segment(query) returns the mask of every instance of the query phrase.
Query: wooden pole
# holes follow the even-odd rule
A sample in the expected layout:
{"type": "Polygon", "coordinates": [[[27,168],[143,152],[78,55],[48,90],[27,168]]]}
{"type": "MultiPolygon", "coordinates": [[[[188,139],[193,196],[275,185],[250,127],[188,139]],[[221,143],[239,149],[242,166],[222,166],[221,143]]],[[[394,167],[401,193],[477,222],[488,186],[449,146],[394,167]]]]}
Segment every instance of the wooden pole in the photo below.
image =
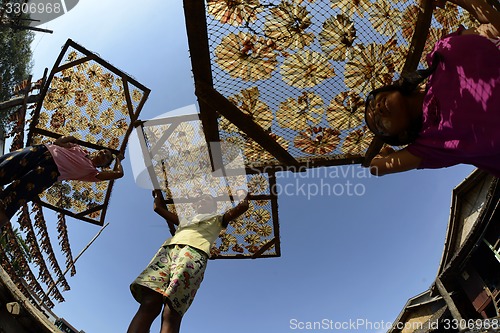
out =
{"type": "MultiPolygon", "coordinates": [[[[408,54],[401,73],[407,73],[416,70],[420,60],[427,38],[431,22],[434,6],[433,0],[421,0],[419,7],[421,10],[417,18],[415,25],[415,29],[409,48],[408,54]]],[[[365,159],[362,164],[363,166],[368,167],[371,161],[380,151],[384,143],[380,138],[374,137],[365,155],[365,159]]]]}
{"type": "Polygon", "coordinates": [[[438,277],[435,282],[439,292],[445,301],[454,319],[458,320],[459,322],[463,319],[459,311],[447,290],[446,289],[439,277],[438,277]]]}
{"type": "MultiPolygon", "coordinates": [[[[0,111],[13,107],[22,105],[24,102],[25,98],[24,96],[20,96],[9,100],[8,101],[0,102],[0,111]]],[[[39,101],[40,94],[35,94],[37,95],[29,95],[26,100],[27,104],[36,103],[39,101]]]]}
{"type": "Polygon", "coordinates": [[[20,25],[12,23],[0,23],[0,27],[10,28],[14,30],[30,30],[40,32],[48,33],[52,34],[54,32],[51,30],[34,27],[22,25],[20,25]]]}

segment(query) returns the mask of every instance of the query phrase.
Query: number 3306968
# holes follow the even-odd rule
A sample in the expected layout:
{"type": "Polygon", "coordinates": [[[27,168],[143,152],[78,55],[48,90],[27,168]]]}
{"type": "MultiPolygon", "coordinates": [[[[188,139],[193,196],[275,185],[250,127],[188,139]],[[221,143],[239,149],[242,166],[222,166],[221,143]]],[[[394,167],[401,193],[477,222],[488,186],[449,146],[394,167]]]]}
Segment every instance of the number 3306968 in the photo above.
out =
{"type": "Polygon", "coordinates": [[[7,3],[5,10],[7,14],[17,14],[15,15],[24,14],[33,14],[37,13],[40,14],[44,13],[48,14],[55,13],[59,13],[63,11],[60,1],[55,3],[7,3]]]}

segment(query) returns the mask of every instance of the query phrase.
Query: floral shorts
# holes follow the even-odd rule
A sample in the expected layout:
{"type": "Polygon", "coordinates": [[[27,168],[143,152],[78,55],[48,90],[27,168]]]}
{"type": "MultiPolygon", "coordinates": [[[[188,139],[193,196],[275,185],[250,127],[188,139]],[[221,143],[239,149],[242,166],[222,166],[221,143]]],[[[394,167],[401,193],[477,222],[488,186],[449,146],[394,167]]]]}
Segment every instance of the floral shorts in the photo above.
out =
{"type": "Polygon", "coordinates": [[[161,294],[169,300],[174,310],[183,316],[192,303],[199,287],[203,279],[208,257],[205,253],[192,247],[185,245],[168,245],[160,248],[145,270],[138,276],[130,286],[133,297],[140,303],[142,302],[142,295],[140,286],[146,287],[161,294]]]}

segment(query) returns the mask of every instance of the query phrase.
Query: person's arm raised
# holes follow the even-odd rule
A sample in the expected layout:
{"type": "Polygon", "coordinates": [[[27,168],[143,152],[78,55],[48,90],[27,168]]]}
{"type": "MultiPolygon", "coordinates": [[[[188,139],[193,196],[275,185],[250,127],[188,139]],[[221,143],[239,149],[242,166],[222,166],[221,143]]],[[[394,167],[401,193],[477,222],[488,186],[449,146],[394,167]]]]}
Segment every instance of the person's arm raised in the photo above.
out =
{"type": "Polygon", "coordinates": [[[154,199],[153,208],[156,213],[165,219],[168,223],[172,223],[175,225],[179,225],[179,219],[177,215],[171,212],[167,209],[166,203],[163,197],[161,190],[153,190],[153,195],[154,199]]]}
{"type": "Polygon", "coordinates": [[[115,156],[116,163],[115,164],[115,169],[113,170],[104,170],[99,172],[96,176],[96,178],[102,181],[119,179],[120,178],[124,176],[123,168],[121,163],[121,159],[123,159],[123,155],[117,155],[119,156],[115,156]]]}
{"type": "Polygon", "coordinates": [[[229,223],[229,222],[237,218],[247,211],[249,207],[248,196],[249,198],[248,192],[241,190],[238,191],[238,197],[242,200],[235,207],[230,209],[224,213],[223,218],[222,224],[225,229],[229,223]]]}
{"type": "Polygon", "coordinates": [[[74,136],[61,136],[54,141],[53,144],[61,147],[68,148],[72,146],[77,140],[76,139],[74,136]]]}
{"type": "Polygon", "coordinates": [[[397,151],[389,147],[384,147],[380,152],[380,153],[373,158],[370,164],[370,171],[372,175],[381,176],[387,174],[402,172],[410,170],[415,169],[419,166],[421,162],[421,158],[414,155],[409,152],[405,149],[397,151]]]}

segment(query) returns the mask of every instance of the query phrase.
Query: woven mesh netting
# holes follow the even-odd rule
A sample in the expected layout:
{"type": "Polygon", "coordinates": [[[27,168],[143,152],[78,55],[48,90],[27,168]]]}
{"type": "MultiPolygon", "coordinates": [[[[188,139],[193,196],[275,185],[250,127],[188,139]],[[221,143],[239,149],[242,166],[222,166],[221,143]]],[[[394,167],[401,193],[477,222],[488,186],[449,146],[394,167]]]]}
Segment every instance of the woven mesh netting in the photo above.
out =
{"type": "MultiPolygon", "coordinates": [[[[234,257],[238,258],[271,257],[280,255],[279,249],[275,246],[279,245],[279,235],[277,223],[277,217],[273,215],[273,207],[276,199],[260,199],[256,200],[249,200],[250,205],[248,211],[238,218],[230,222],[227,228],[222,231],[211,249],[211,258],[230,258],[234,257]]],[[[270,188],[268,176],[264,174],[248,175],[249,189],[250,193],[261,192],[269,194],[270,188]]],[[[218,198],[217,212],[223,212],[232,207],[227,201],[222,201],[218,198]]],[[[169,210],[176,212],[182,209],[185,209],[185,205],[190,205],[193,203],[189,202],[184,205],[168,205],[169,210]]]]}
{"type": "MultiPolygon", "coordinates": [[[[90,152],[100,149],[109,149],[116,153],[124,151],[131,128],[131,123],[136,120],[143,104],[149,93],[148,89],[130,80],[128,76],[103,61],[93,54],[69,40],[62,52],[60,62],[55,64],[40,109],[36,111],[32,121],[30,144],[40,144],[54,141],[54,137],[62,135],[70,135],[90,146],[86,147],[90,152]]],[[[76,181],[64,181],[51,187],[41,195],[42,202],[76,216],[84,217],[87,221],[102,224],[102,214],[106,204],[106,195],[110,188],[111,182],[92,183],[76,181]]]]}
{"type": "MultiPolygon", "coordinates": [[[[106,148],[116,153],[124,152],[131,129],[130,124],[136,120],[149,93],[148,89],[130,77],[70,40],[64,46],[41,92],[42,102],[36,104],[36,108],[28,121],[30,128],[28,135],[28,145],[33,145],[51,142],[60,135],[73,135],[89,152],[106,148]]],[[[37,306],[43,305],[52,308],[54,304],[53,300],[64,302],[61,292],[71,289],[64,275],[67,269],[72,276],[76,274],[66,221],[66,215],[96,224],[103,225],[106,210],[113,181],[93,183],[70,181],[63,181],[55,184],[41,195],[41,206],[37,201],[23,205],[18,213],[19,228],[13,228],[10,223],[5,226],[0,237],[0,262],[21,292],[37,306]],[[57,211],[57,239],[60,246],[60,253],[56,253],[49,235],[42,205],[57,211]],[[58,262],[63,255],[65,261],[64,266],[58,262]]],[[[14,136],[23,139],[12,142],[11,151],[21,148],[24,144],[24,122],[15,127],[14,136]]]]}
{"type": "MultiPolygon", "coordinates": [[[[374,88],[390,83],[400,76],[416,26],[417,15],[422,11],[414,1],[324,0],[245,1],[229,0],[208,0],[206,6],[207,22],[214,88],[262,127],[298,161],[346,159],[363,157],[373,137],[364,124],[364,98],[374,88]]],[[[457,28],[460,22],[468,28],[474,23],[470,16],[454,5],[448,3],[445,9],[435,9],[422,60],[438,39],[457,28]]],[[[248,164],[279,164],[276,159],[220,115],[219,128],[221,138],[240,145],[244,151],[248,164]]]]}
{"type": "Polygon", "coordinates": [[[212,258],[243,257],[253,257],[257,251],[259,256],[275,256],[280,255],[273,243],[278,239],[277,222],[273,214],[273,207],[276,203],[276,197],[271,195],[269,176],[265,174],[247,174],[244,163],[243,154],[237,146],[225,143],[207,146],[200,122],[196,116],[181,116],[179,117],[153,120],[145,122],[141,128],[144,139],[143,152],[149,168],[149,173],[155,188],[161,189],[166,195],[169,210],[177,215],[180,220],[190,221],[196,213],[193,205],[201,194],[210,194],[217,203],[217,213],[222,214],[236,205],[238,201],[235,197],[237,190],[242,189],[246,190],[257,198],[250,201],[250,207],[245,214],[230,223],[227,229],[223,231],[212,249],[212,258]],[[220,161],[224,168],[212,169],[211,157],[220,161]]]}

